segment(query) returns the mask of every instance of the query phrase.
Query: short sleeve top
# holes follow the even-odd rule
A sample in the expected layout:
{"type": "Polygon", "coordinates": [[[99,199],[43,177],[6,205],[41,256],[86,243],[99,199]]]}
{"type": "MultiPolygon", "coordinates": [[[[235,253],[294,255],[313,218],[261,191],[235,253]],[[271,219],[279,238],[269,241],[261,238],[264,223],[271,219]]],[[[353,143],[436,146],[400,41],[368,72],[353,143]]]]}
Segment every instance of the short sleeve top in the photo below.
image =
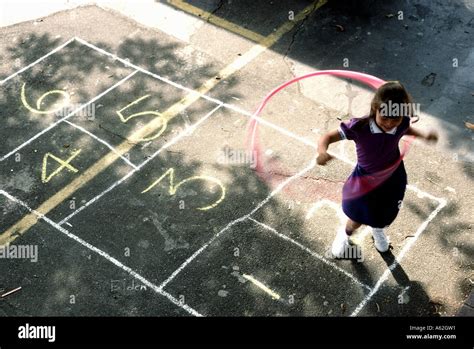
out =
{"type": "Polygon", "coordinates": [[[342,139],[353,140],[356,144],[358,163],[364,170],[370,173],[378,172],[387,168],[400,158],[399,142],[401,138],[407,131],[410,126],[410,119],[404,116],[401,124],[388,132],[384,132],[381,128],[378,127],[374,119],[369,117],[363,118],[354,118],[340,124],[339,131],[342,139]]]}

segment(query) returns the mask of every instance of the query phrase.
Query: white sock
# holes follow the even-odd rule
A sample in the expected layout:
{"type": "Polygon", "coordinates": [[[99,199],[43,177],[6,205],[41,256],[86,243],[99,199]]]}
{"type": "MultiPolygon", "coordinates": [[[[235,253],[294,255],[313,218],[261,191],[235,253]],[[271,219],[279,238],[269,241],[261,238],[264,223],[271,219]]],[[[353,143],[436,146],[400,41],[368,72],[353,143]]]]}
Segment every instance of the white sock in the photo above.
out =
{"type": "Polygon", "coordinates": [[[384,252],[388,251],[389,247],[389,242],[385,234],[385,229],[383,228],[372,228],[373,230],[373,234],[374,242],[376,249],[380,252],[384,252]]]}

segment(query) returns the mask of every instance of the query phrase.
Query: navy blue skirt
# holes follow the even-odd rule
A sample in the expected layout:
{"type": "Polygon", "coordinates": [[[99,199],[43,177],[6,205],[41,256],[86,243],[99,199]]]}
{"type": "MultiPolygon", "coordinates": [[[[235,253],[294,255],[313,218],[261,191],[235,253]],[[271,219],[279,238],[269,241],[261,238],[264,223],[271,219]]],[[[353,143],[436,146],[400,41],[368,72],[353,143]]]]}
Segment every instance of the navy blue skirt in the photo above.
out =
{"type": "MultiPolygon", "coordinates": [[[[394,221],[398,214],[400,205],[404,197],[407,183],[407,176],[404,165],[402,160],[400,164],[397,168],[382,184],[362,195],[351,198],[344,197],[344,188],[343,193],[342,207],[345,214],[354,221],[362,224],[377,228],[383,228],[389,225],[394,221]]],[[[368,176],[366,172],[358,164],[343,187],[350,185],[352,177],[368,176]]]]}

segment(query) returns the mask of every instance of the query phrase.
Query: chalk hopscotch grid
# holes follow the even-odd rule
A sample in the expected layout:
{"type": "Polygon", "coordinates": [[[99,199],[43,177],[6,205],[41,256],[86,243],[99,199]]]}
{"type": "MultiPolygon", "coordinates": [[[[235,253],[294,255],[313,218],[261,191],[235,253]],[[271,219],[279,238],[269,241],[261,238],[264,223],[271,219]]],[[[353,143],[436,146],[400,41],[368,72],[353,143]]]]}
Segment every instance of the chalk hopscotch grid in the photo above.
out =
{"type": "Polygon", "coordinates": [[[5,160],[18,151],[32,142],[36,139],[44,134],[54,128],[61,123],[65,121],[86,107],[110,92],[122,84],[135,75],[138,71],[134,71],[98,95],[87,102],[81,105],[77,108],[68,114],[64,117],[56,121],[49,126],[32,137],[5,155],[0,159],[0,163],[5,160]]]}
{"type": "MultiPolygon", "coordinates": [[[[162,287],[158,287],[147,280],[106,253],[89,244],[63,228],[58,224],[36,211],[29,208],[27,204],[0,189],[1,194],[27,208],[29,212],[33,213],[60,231],[108,260],[152,288],[157,292],[165,296],[175,304],[181,307],[193,315],[200,316],[197,312],[185,305],[183,305],[168,293],[163,291],[162,287]]],[[[195,124],[189,127],[176,137],[166,144],[140,165],[138,166],[128,162],[134,169],[100,195],[90,201],[85,205],[64,220],[63,224],[74,215],[97,200],[103,195],[111,190],[126,179],[139,170],[163,150],[175,143],[183,137],[188,135],[193,132],[196,128],[216,111],[223,106],[223,102],[213,99],[205,98],[217,104],[215,108],[195,124]]],[[[129,78],[136,74],[139,70],[137,69],[123,80],[113,86],[97,97],[73,111],[64,118],[56,122],[5,156],[2,160],[8,157],[57,125],[61,122],[66,122],[70,125],[86,133],[114,150],[108,143],[77,125],[71,122],[67,121],[67,119],[120,84],[124,82],[129,78]]],[[[3,81],[3,83],[41,61],[52,53],[51,53],[38,60],[3,81]]],[[[57,51],[72,41],[72,39],[53,52],[57,51]]],[[[188,91],[193,91],[186,88],[182,88],[188,91]]],[[[171,85],[177,86],[172,83],[171,85]]]]}
{"type": "Polygon", "coordinates": [[[319,254],[313,251],[302,244],[286,235],[279,232],[275,229],[249,216],[249,220],[269,231],[284,240],[289,242],[294,245],[298,247],[302,250],[308,253],[312,256],[329,266],[343,274],[347,277],[354,283],[364,288],[370,292],[372,291],[372,287],[364,283],[359,280],[353,275],[340,267],[336,264],[334,262],[330,261],[319,254]]]}
{"type": "MultiPolygon", "coordinates": [[[[80,130],[105,145],[115,153],[120,155],[123,160],[134,169],[112,186],[106,192],[112,189],[139,170],[156,156],[163,150],[175,143],[185,136],[189,136],[197,127],[219,109],[222,107],[223,103],[219,101],[213,102],[218,105],[197,122],[193,125],[189,126],[177,136],[163,146],[139,166],[132,163],[129,160],[122,156],[108,143],[92,133],[69,121],[67,119],[84,108],[123,83],[136,74],[140,70],[136,70],[93,99],[77,108],[63,118],[57,121],[28,140],[0,159],[1,162],[37,138],[58,125],[62,122],[64,122],[80,130]]],[[[166,297],[174,304],[182,308],[192,315],[201,316],[198,312],[177,300],[168,293],[160,289],[137,273],[103,251],[88,243],[71,233],[44,215],[30,208],[26,203],[2,190],[0,190],[0,194],[17,203],[26,208],[29,212],[33,213],[40,218],[72,239],[78,242],[94,252],[105,258],[160,294],[166,297]]],[[[51,55],[57,52],[76,39],[73,38],[39,59],[15,73],[0,82],[1,85],[40,62],[51,55]]],[[[90,204],[99,198],[95,198],[86,204],[90,204]]]]}
{"type": "Polygon", "coordinates": [[[180,141],[182,138],[190,136],[195,130],[218,110],[222,107],[222,105],[218,105],[207,114],[185,130],[181,132],[175,137],[165,144],[134,169],[128,173],[123,177],[115,182],[108,188],[74,211],[58,223],[61,226],[69,221],[73,217],[92,204],[98,201],[102,197],[106,194],[125,181],[135,173],[141,170],[146,164],[152,160],[163,151],[173,145],[180,141]]]}
{"type": "Polygon", "coordinates": [[[196,316],[202,316],[202,315],[181,301],[178,300],[168,293],[164,291],[154,284],[133,270],[105,252],[96,247],[70,232],[53,221],[46,216],[35,210],[30,208],[27,204],[11,195],[3,190],[0,189],[0,194],[4,196],[8,199],[22,206],[30,212],[36,215],[38,218],[43,220],[57,230],[78,243],[107,260],[147,286],[160,295],[165,297],[174,304],[183,309],[190,314],[196,316]]]}
{"type": "MultiPolygon", "coordinates": [[[[181,306],[172,296],[166,293],[162,293],[162,286],[157,290],[155,286],[104,252],[99,250],[62,228],[61,224],[65,222],[80,211],[99,199],[103,195],[111,190],[128,178],[137,171],[149,161],[174,142],[169,142],[169,144],[164,146],[138,167],[120,154],[118,155],[127,163],[135,169],[129,173],[103,193],[89,202],[64,220],[57,224],[45,216],[31,209],[23,202],[0,190],[0,192],[10,199],[20,204],[59,230],[63,233],[87,247],[126,271],[161,294],[167,296],[172,302],[181,306]]],[[[76,109],[65,117],[59,120],[6,155],[0,159],[1,162],[40,136],[56,126],[63,121],[85,133],[107,146],[111,150],[118,154],[114,148],[106,142],[92,133],[73,123],[68,121],[67,119],[127,80],[139,71],[142,71],[160,80],[187,91],[195,93],[195,91],[185,88],[159,76],[151,73],[133,65],[125,60],[119,59],[120,61],[128,66],[133,66],[136,70],[124,79],[107,90],[102,94],[76,109]]],[[[32,67],[51,55],[59,51],[77,38],[72,38],[54,50],[0,82],[1,85],[23,72],[32,67]]],[[[213,102],[219,105],[200,121],[205,120],[224,104],[220,101],[208,98],[213,102]]],[[[104,51],[79,39],[78,41],[100,52],[112,56],[104,51]]],[[[188,309],[184,306],[182,307],[193,315],[201,315],[193,310],[188,309]]],[[[208,97],[202,94],[201,97],[208,97]]],[[[189,133],[189,130],[184,131],[189,133]]]]}
{"type": "Polygon", "coordinates": [[[64,120],[64,122],[77,129],[84,133],[85,133],[99,142],[103,144],[113,152],[134,169],[137,169],[137,166],[124,156],[118,152],[117,151],[114,147],[105,141],[86,129],[68,120],[64,120]]]}
{"type": "MultiPolygon", "coordinates": [[[[248,218],[274,195],[284,187],[284,184],[276,191],[272,193],[259,205],[247,215],[239,218],[231,222],[219,232],[206,244],[193,254],[184,264],[180,266],[177,271],[173,272],[169,278],[159,286],[161,290],[189,263],[218,237],[232,226],[237,223],[248,218]]],[[[71,218],[84,209],[92,204],[132,175],[134,173],[131,173],[126,176],[112,185],[112,186],[78,209],[60,222],[59,225],[62,225],[68,222],[71,218]]],[[[79,39],[83,43],[90,47],[98,50],[98,51],[108,55],[121,62],[145,73],[166,83],[170,83],[170,81],[168,80],[134,65],[127,61],[120,58],[84,41],[79,39]]],[[[315,145],[311,144],[307,140],[293,134],[287,130],[281,128],[258,117],[257,121],[271,127],[284,134],[300,141],[315,148],[315,145]]],[[[223,102],[210,98],[202,94],[198,94],[202,97],[235,111],[248,117],[254,117],[254,115],[247,112],[243,112],[232,106],[223,103],[223,102]]],[[[195,91],[184,87],[182,88],[192,93],[198,93],[195,91]]],[[[294,179],[295,176],[291,176],[290,180],[294,179]]],[[[146,162],[139,166],[140,169],[146,162]]],[[[151,160],[156,154],[147,160],[151,160]]],[[[310,169],[306,168],[303,173],[310,169]]],[[[172,82],[173,87],[177,85],[172,82]]],[[[314,164],[310,167],[314,167],[315,163],[313,159],[314,164]]],[[[181,87],[179,84],[177,87],[181,87]]],[[[162,150],[160,149],[158,153],[162,150]]]]}
{"type": "MultiPolygon", "coordinates": [[[[59,224],[50,219],[46,216],[32,209],[25,203],[19,199],[0,189],[0,194],[17,203],[24,207],[29,211],[55,228],[65,235],[81,244],[87,248],[103,257],[141,282],[152,289],[157,293],[165,297],[177,306],[182,308],[190,314],[196,316],[203,316],[181,301],[179,301],[170,294],[148,280],[104,251],[101,250],[65,229],[59,224]]],[[[190,126],[163,146],[145,161],[141,165],[137,166],[120,180],[116,182],[104,192],[87,203],[71,215],[65,218],[68,219],[99,199],[103,195],[117,186],[138,171],[162,151],[172,145],[176,143],[181,139],[188,136],[197,129],[197,127],[223,106],[219,104],[196,123],[190,126]]]]}
{"type": "MultiPolygon", "coordinates": [[[[204,99],[246,116],[255,118],[260,123],[270,127],[278,131],[311,147],[316,148],[314,143],[289,131],[250,113],[232,104],[228,104],[198,92],[153,73],[138,66],[130,62],[104,50],[77,37],[74,37],[63,44],[27,66],[14,73],[0,82],[1,85],[23,72],[44,60],[44,59],[66,47],[71,42],[76,41],[82,44],[114,59],[131,68],[135,69],[135,71],[90,101],[82,105],[61,119],[57,121],[28,140],[11,151],[7,154],[0,158],[0,163],[43,134],[47,132],[62,122],[66,120],[103,96],[119,86],[138,72],[141,72],[189,93],[195,94],[204,99]]],[[[94,138],[107,145],[107,143],[94,134],[94,138]]],[[[135,166],[137,165],[127,162],[130,165],[135,166]]],[[[84,129],[77,128],[84,132],[84,129]]]]}
{"type": "MultiPolygon", "coordinates": [[[[219,104],[215,110],[223,106],[244,115],[248,117],[254,118],[259,122],[279,131],[284,134],[314,148],[317,146],[314,143],[274,124],[232,105],[224,103],[220,101],[171,81],[156,74],[150,72],[91,44],[79,38],[76,37],[71,39],[45,56],[39,59],[23,69],[0,82],[1,85],[10,79],[41,61],[48,56],[58,51],[74,40],[94,49],[115,59],[128,66],[137,69],[125,79],[128,79],[139,71],[179,88],[198,95],[203,98],[215,103],[219,104]]],[[[439,202],[439,206],[421,226],[417,231],[415,238],[411,240],[409,244],[405,245],[399,262],[398,257],[393,264],[386,270],[371,292],[357,308],[351,316],[355,316],[378,290],[393,269],[398,265],[400,261],[429,223],[446,204],[446,200],[435,197],[428,193],[424,192],[413,186],[409,185],[408,189],[414,190],[420,196],[428,197],[439,202]]],[[[269,197],[260,203],[250,214],[233,221],[230,223],[207,243],[197,251],[185,262],[166,280],[158,288],[162,290],[167,284],[173,280],[176,275],[219,236],[223,232],[227,230],[233,225],[246,219],[252,219],[250,216],[264,204],[264,203],[277,192],[272,192],[269,197]]],[[[138,166],[131,164],[135,169],[120,180],[116,182],[108,189],[79,209],[74,215],[89,205],[98,200],[101,196],[110,191],[141,168],[147,161],[138,166]]],[[[336,154],[331,154],[340,160],[350,164],[354,164],[353,162],[336,154]]],[[[66,223],[72,216],[72,215],[59,223],[58,228],[62,224],[66,223]]],[[[155,156],[166,147],[166,145],[156,152],[155,156]]],[[[74,114],[80,110],[80,109],[74,111],[69,114],[74,114]]],[[[287,179],[291,180],[298,174],[287,179]]],[[[302,174],[311,168],[306,168],[302,174]]]]}
{"type": "MultiPolygon", "coordinates": [[[[266,198],[255,207],[250,213],[231,222],[211,239],[208,243],[203,246],[190,257],[167,279],[159,286],[155,285],[129,267],[125,265],[110,255],[75,235],[70,232],[44,215],[30,208],[27,204],[4,191],[0,189],[0,194],[17,203],[26,208],[27,210],[46,222],[70,238],[76,241],[90,250],[106,259],[135,278],[151,288],[159,294],[164,296],[174,304],[182,308],[189,313],[195,316],[203,316],[189,306],[179,301],[168,292],[164,290],[164,286],[169,282],[188,264],[217,238],[234,225],[247,219],[270,200],[270,199],[284,188],[289,182],[302,175],[314,167],[316,163],[314,159],[309,166],[293,176],[289,177],[282,183],[266,198]]],[[[127,178],[140,169],[132,171],[123,178],[127,178]]],[[[209,116],[222,106],[218,106],[207,115],[209,116]]],[[[178,141],[176,139],[186,136],[183,133],[176,137],[174,143],[178,141]]],[[[194,129],[199,125],[195,125],[191,127],[194,129]]],[[[116,182],[113,187],[120,183],[116,182]]]]}

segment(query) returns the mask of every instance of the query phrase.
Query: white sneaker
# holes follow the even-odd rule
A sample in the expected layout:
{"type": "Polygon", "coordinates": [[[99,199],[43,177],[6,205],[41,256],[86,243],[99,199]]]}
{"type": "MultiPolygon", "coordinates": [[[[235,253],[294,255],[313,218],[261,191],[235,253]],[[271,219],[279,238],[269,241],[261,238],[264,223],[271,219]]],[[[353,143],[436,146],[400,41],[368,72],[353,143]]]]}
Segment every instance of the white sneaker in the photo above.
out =
{"type": "Polygon", "coordinates": [[[334,258],[342,258],[345,256],[345,252],[349,246],[349,240],[344,227],[340,227],[337,232],[336,237],[332,243],[331,252],[334,258]]]}
{"type": "Polygon", "coordinates": [[[377,250],[382,253],[387,252],[389,248],[389,242],[384,232],[384,228],[371,228],[373,229],[373,233],[374,243],[377,250]]]}

